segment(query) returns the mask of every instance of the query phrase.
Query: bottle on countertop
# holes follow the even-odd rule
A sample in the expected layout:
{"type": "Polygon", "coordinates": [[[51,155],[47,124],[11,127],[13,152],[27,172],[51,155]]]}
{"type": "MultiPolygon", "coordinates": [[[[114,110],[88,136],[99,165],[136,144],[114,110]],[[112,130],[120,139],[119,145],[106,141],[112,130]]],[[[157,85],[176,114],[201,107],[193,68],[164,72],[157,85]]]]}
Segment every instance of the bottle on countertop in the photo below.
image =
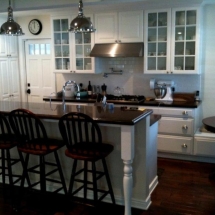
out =
{"type": "Polygon", "coordinates": [[[196,91],[195,98],[196,101],[200,101],[199,95],[199,91],[196,91]]]}
{"type": "Polygon", "coordinates": [[[88,97],[91,97],[92,93],[92,86],[90,80],[89,82],[87,90],[88,92],[88,97]]]}

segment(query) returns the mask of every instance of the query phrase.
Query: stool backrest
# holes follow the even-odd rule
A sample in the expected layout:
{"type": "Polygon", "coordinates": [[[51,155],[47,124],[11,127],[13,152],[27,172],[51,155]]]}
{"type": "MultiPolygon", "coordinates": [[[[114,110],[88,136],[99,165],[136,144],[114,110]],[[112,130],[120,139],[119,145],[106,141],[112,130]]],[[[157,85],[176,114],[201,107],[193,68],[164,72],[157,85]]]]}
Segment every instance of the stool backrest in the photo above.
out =
{"type": "Polygon", "coordinates": [[[74,144],[78,144],[85,143],[85,145],[90,144],[102,143],[102,137],[100,129],[98,125],[92,118],[85,114],[76,112],[71,112],[61,117],[59,121],[59,129],[63,139],[68,149],[72,149],[74,144]]]}
{"type": "Polygon", "coordinates": [[[18,139],[19,144],[21,145],[25,145],[25,147],[33,149],[38,149],[42,148],[42,145],[46,144],[47,150],[49,147],[48,141],[43,141],[48,139],[46,131],[44,125],[36,115],[30,111],[25,109],[18,109],[11,111],[9,114],[9,120],[11,127],[18,139]],[[36,147],[34,143],[38,143],[36,147]]]}
{"type": "Polygon", "coordinates": [[[6,117],[2,114],[0,114],[0,141],[1,143],[5,143],[9,141],[10,141],[10,138],[12,141],[12,135],[10,125],[6,117]]]}

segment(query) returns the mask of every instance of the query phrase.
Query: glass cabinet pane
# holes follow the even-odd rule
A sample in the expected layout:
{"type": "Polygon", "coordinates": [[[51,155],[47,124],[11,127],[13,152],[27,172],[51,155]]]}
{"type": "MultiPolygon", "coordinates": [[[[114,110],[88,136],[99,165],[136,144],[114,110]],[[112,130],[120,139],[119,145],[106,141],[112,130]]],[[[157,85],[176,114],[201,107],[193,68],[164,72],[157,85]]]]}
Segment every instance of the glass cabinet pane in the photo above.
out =
{"type": "Polygon", "coordinates": [[[148,41],[147,46],[148,50],[147,57],[148,57],[147,62],[147,70],[166,70],[167,68],[167,17],[167,12],[160,12],[156,13],[149,13],[148,16],[148,41]]]}
{"type": "Polygon", "coordinates": [[[175,20],[175,47],[174,70],[195,70],[195,65],[196,45],[196,11],[194,10],[189,10],[185,11],[177,11],[175,15],[176,15],[175,20]]]}
{"type": "Polygon", "coordinates": [[[75,36],[75,45],[76,63],[76,69],[79,70],[92,70],[92,58],[89,56],[91,51],[91,34],[89,33],[81,34],[83,33],[76,33],[75,36]]]}
{"type": "Polygon", "coordinates": [[[70,66],[68,65],[70,53],[69,44],[69,43],[68,22],[69,24],[68,19],[55,19],[57,20],[53,20],[54,36],[54,42],[55,68],[57,70],[68,70],[70,66]]]}

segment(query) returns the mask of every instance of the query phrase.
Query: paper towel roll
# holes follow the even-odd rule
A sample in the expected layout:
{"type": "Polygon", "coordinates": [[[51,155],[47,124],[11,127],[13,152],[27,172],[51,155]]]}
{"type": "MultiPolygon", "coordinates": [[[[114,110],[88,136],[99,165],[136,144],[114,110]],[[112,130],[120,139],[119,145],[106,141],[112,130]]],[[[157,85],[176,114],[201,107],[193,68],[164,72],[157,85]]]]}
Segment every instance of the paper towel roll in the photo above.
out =
{"type": "Polygon", "coordinates": [[[150,79],[150,89],[154,89],[155,83],[155,79],[150,79]]]}

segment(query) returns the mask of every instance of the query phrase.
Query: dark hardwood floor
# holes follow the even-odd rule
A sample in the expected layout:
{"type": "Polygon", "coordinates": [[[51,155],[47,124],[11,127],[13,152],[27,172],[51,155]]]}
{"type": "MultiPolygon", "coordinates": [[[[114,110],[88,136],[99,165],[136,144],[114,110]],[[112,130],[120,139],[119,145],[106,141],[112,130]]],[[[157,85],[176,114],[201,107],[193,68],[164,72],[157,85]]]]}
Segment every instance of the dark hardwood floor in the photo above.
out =
{"type": "MultiPolygon", "coordinates": [[[[215,164],[192,162],[158,158],[158,168],[159,184],[152,194],[152,204],[147,211],[136,209],[132,209],[132,215],[211,215],[215,214],[215,180],[209,180],[208,176],[215,168],[215,164]]],[[[16,213],[11,206],[10,199],[5,197],[2,186],[0,186],[0,215],[12,215],[16,214],[20,215],[37,215],[41,214],[60,215],[76,215],[80,214],[85,215],[124,215],[124,210],[122,206],[113,206],[110,204],[102,203],[100,207],[96,209],[79,204],[75,204],[68,200],[62,195],[57,195],[55,196],[52,194],[45,199],[46,208],[46,212],[40,212],[38,205],[39,199],[37,199],[37,195],[29,195],[22,200],[22,204],[26,206],[21,210],[16,213]]]]}

